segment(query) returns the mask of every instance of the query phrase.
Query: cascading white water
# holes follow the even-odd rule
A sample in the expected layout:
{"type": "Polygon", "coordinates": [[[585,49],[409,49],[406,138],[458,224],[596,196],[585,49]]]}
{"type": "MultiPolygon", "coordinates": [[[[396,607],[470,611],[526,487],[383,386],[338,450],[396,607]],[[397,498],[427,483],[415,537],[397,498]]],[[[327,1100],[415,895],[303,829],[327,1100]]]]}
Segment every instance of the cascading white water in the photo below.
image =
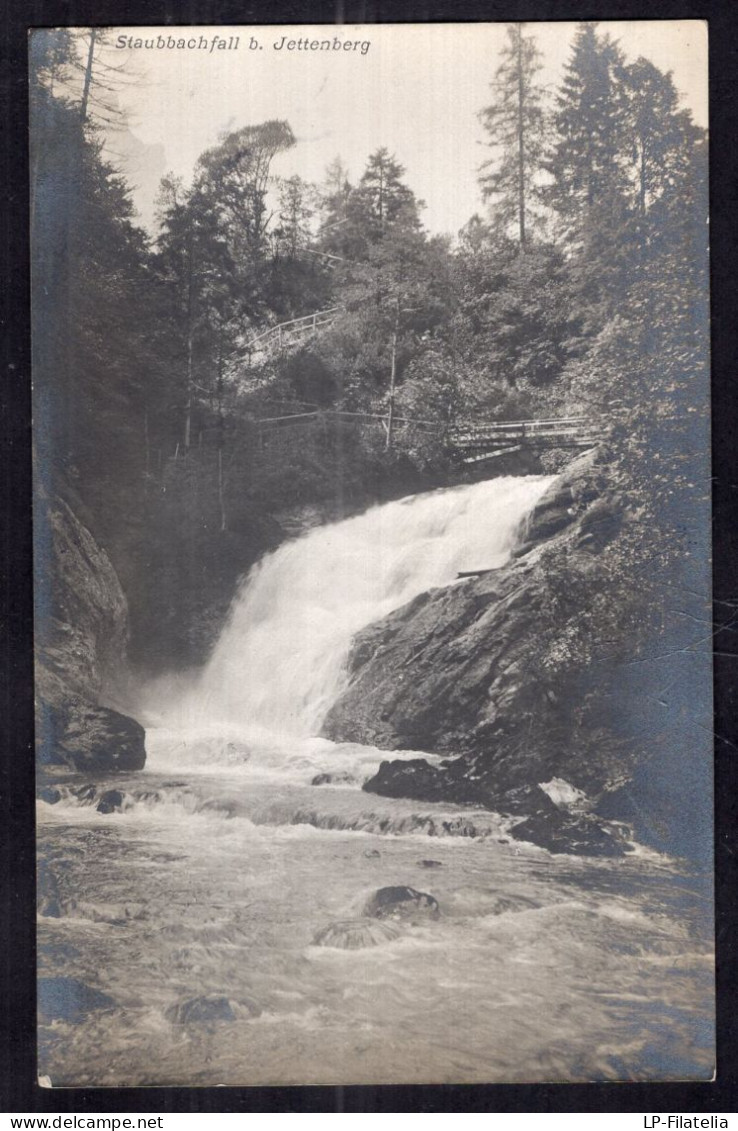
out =
{"type": "Polygon", "coordinates": [[[354,634],[428,589],[452,583],[460,570],[500,567],[508,559],[521,523],[550,483],[551,477],[533,476],[500,478],[457,488],[443,489],[374,507],[362,515],[314,530],[284,545],[254,567],[233,603],[229,620],[208,664],[185,706],[190,722],[297,737],[317,734],[324,716],[343,688],[346,660],[354,634]]]}

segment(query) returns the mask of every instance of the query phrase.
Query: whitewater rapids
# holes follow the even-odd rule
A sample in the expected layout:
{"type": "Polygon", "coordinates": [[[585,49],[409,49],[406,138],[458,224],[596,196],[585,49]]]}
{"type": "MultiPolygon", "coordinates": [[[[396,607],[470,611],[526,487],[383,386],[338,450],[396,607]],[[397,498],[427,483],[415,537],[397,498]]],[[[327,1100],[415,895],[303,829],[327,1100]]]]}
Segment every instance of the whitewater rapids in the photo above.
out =
{"type": "Polygon", "coordinates": [[[60,771],[47,783],[58,797],[39,801],[39,856],[48,896],[39,918],[40,974],[53,986],[72,978],[107,996],[107,1007],[41,1020],[39,1073],[57,1086],[475,1082],[709,1078],[714,1067],[709,887],[680,863],[642,851],[617,861],[572,859],[511,841],[501,816],[463,807],[380,798],[360,790],[387,752],[318,738],[322,719],[348,680],[346,661],[355,632],[431,588],[456,583],[457,572],[505,565],[549,477],[499,479],[399,500],[289,542],[257,564],[242,584],[210,661],[199,675],[154,681],[142,696],[138,715],[148,728],[146,771],[90,782],[60,771]],[[357,951],[315,942],[340,936],[340,923],[361,924],[367,901],[378,888],[405,884],[432,895],[441,907],[439,919],[363,932],[379,943],[357,951]],[[221,1012],[203,1020],[203,1007],[221,1012]]]}

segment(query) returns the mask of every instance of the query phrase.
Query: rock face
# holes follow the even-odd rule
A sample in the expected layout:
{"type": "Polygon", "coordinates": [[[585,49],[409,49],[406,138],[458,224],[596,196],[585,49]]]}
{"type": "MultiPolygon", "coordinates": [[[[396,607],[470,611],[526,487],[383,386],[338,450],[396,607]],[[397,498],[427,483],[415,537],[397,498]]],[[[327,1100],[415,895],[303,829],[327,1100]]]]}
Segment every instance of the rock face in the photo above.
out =
{"type": "Polygon", "coordinates": [[[415,749],[453,756],[434,766],[423,758],[385,762],[363,788],[387,796],[471,804],[529,818],[512,833],[554,850],[611,855],[627,851],[625,839],[583,811],[572,815],[552,801],[540,784],[561,778],[571,785],[572,796],[596,799],[613,785],[615,761],[611,744],[604,734],[579,727],[576,713],[587,698],[586,677],[574,687],[570,667],[541,664],[541,654],[553,655],[566,644],[566,576],[559,563],[586,580],[600,568],[598,558],[616,537],[623,521],[621,504],[608,489],[595,452],[575,460],[540,501],[521,532],[519,548],[508,566],[425,594],[357,635],[350,658],[351,684],[327,715],[322,733],[335,740],[367,743],[386,749],[415,749]]]}
{"type": "Polygon", "coordinates": [[[135,720],[100,704],[124,677],[128,632],[127,603],[110,559],[64,499],[38,494],[35,519],[36,623],[37,748],[40,764],[61,764],[91,773],[140,769],[145,763],[144,730],[135,720]]]}

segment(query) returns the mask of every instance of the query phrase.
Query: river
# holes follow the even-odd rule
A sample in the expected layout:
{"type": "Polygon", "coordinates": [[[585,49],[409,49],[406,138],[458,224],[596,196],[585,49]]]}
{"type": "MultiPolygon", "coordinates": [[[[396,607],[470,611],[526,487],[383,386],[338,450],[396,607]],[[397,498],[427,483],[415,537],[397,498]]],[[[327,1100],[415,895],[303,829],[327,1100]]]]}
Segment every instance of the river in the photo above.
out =
{"type": "Polygon", "coordinates": [[[147,728],[146,770],[95,781],[57,771],[46,783],[54,792],[38,802],[39,861],[46,902],[39,917],[39,966],[44,1012],[39,1032],[39,1075],[51,1086],[235,1085],[705,1079],[713,1074],[713,971],[710,880],[687,864],[638,846],[628,857],[601,861],[554,854],[509,838],[507,820],[489,811],[376,797],[360,789],[387,752],[318,738],[321,719],[346,682],[347,653],[355,631],[435,585],[453,584],[458,571],[504,565],[526,518],[551,479],[504,478],[401,500],[291,541],[258,564],[242,586],[212,657],[203,672],[159,680],[142,691],[136,712],[147,728]],[[398,915],[372,919],[367,905],[378,889],[408,887],[433,897],[438,909],[406,902],[398,915]]]}

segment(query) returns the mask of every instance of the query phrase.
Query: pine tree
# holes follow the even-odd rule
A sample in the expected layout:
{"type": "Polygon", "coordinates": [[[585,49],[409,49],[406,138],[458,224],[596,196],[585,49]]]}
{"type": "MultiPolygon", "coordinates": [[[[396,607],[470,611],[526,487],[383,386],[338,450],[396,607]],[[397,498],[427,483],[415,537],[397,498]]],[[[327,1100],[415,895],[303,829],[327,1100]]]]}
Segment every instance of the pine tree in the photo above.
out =
{"type": "Polygon", "coordinates": [[[575,241],[580,236],[592,209],[606,202],[610,206],[615,198],[627,192],[625,146],[627,135],[627,99],[623,81],[623,58],[618,46],[607,37],[598,37],[595,23],[585,23],[578,28],[557,101],[554,123],[556,139],[549,161],[549,169],[554,179],[550,197],[563,223],[566,234],[575,241]]]}
{"type": "Polygon", "coordinates": [[[521,247],[525,246],[536,220],[540,220],[542,158],[544,151],[546,117],[544,109],[544,92],[536,77],[541,68],[540,55],[533,37],[524,35],[522,23],[507,28],[508,42],[502,53],[502,60],[491,86],[495,96],[494,101],[480,113],[493,156],[482,165],[480,181],[484,198],[491,201],[495,226],[504,232],[514,227],[521,247]]]}
{"type": "Polygon", "coordinates": [[[641,58],[623,69],[624,81],[627,95],[630,173],[643,250],[654,244],[662,245],[677,217],[684,214],[684,206],[699,181],[699,161],[695,164],[696,149],[704,142],[704,132],[695,126],[688,110],[679,109],[679,98],[670,73],[663,74],[648,60],[641,58]]]}
{"type": "Polygon", "coordinates": [[[401,229],[412,231],[420,229],[419,211],[422,206],[410,188],[403,183],[404,167],[383,147],[370,156],[366,169],[356,190],[352,193],[347,206],[349,219],[370,245],[381,241],[390,231],[401,229]]]}
{"type": "Polygon", "coordinates": [[[623,300],[637,262],[638,236],[630,166],[630,136],[623,56],[618,47],[606,36],[598,36],[595,23],[579,25],[557,100],[554,124],[556,133],[548,165],[553,181],[547,194],[556,214],[556,234],[568,256],[574,311],[584,338],[597,333],[623,300]]]}

